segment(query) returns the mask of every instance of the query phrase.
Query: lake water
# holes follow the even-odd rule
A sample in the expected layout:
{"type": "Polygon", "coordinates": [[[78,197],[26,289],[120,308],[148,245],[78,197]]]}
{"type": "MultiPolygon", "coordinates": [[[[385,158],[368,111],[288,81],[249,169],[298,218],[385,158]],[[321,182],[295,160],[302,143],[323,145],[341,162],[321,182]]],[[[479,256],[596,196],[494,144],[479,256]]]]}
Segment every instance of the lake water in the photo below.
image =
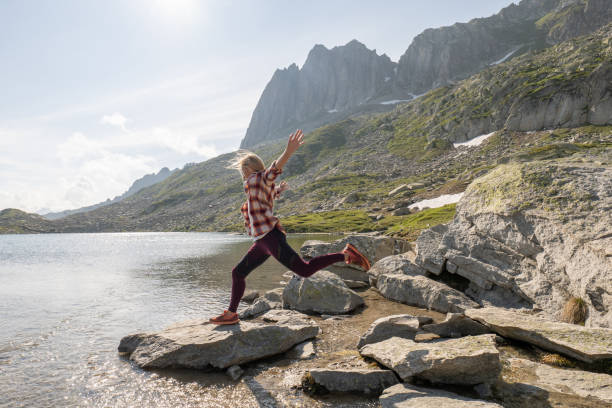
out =
{"type": "MultiPolygon", "coordinates": [[[[141,370],[116,352],[119,341],[125,335],[145,331],[155,331],[180,320],[208,317],[219,313],[228,306],[231,284],[231,270],[240,260],[252,243],[249,237],[224,233],[102,233],[84,234],[0,235],[0,407],[117,406],[233,406],[217,399],[214,378],[209,381],[192,373],[184,376],[141,370]]],[[[286,268],[271,258],[247,277],[247,289],[265,290],[277,287],[286,268]]],[[[287,241],[297,250],[306,239],[333,240],[329,235],[290,234],[287,241]]]]}

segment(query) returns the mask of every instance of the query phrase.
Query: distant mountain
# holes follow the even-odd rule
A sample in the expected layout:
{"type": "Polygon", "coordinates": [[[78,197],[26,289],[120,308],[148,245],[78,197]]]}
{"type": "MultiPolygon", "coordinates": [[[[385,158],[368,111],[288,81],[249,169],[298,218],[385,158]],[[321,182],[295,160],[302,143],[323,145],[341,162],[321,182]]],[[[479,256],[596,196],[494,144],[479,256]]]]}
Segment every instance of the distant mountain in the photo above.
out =
{"type": "Polygon", "coordinates": [[[536,51],[575,37],[592,32],[612,20],[612,6],[609,0],[523,0],[518,4],[512,4],[493,16],[474,19],[467,23],[457,23],[452,26],[426,30],[415,38],[397,63],[354,40],[343,46],[328,49],[318,44],[310,52],[301,70],[294,64],[285,69],[277,70],[261,95],[240,148],[251,148],[263,142],[285,137],[296,127],[309,131],[328,123],[333,123],[359,113],[391,110],[396,103],[409,100],[432,89],[459,81],[487,68],[531,51],[536,51]]]}
{"type": "Polygon", "coordinates": [[[154,173],[148,174],[133,182],[129,189],[121,195],[93,205],[71,210],[67,210],[59,212],[51,212],[41,215],[48,220],[54,220],[62,218],[72,214],[76,214],[86,212],[118,202],[128,197],[133,195],[142,189],[160,182],[166,179],[175,172],[179,170],[178,168],[171,171],[167,167],[163,167],[157,174],[154,173]]]}

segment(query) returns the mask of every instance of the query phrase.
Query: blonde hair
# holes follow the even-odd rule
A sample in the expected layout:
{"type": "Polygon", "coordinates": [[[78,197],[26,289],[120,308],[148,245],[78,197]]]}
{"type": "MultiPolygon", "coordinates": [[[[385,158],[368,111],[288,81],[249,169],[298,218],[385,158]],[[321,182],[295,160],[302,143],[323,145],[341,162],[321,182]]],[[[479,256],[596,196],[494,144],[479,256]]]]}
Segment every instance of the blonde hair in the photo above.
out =
{"type": "Polygon", "coordinates": [[[256,172],[265,170],[265,165],[263,161],[259,156],[254,153],[247,150],[239,150],[233,160],[231,160],[229,166],[225,168],[231,169],[235,169],[239,170],[243,178],[246,178],[246,173],[248,167],[256,172]]]}

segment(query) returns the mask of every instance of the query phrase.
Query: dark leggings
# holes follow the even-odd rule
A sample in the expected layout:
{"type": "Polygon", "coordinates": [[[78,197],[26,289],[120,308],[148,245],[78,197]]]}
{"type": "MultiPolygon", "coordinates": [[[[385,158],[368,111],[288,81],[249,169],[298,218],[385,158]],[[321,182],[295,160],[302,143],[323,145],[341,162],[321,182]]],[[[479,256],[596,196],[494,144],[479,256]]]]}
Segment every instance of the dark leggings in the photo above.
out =
{"type": "Polygon", "coordinates": [[[344,261],[344,253],[333,253],[316,257],[306,263],[287,243],[285,234],[276,227],[261,238],[255,241],[241,261],[236,266],[232,271],[232,289],[230,305],[228,310],[236,312],[239,303],[245,291],[245,279],[250,272],[259,266],[272,255],[283,265],[295,273],[303,277],[309,277],[317,271],[334,263],[340,262],[344,261]]]}

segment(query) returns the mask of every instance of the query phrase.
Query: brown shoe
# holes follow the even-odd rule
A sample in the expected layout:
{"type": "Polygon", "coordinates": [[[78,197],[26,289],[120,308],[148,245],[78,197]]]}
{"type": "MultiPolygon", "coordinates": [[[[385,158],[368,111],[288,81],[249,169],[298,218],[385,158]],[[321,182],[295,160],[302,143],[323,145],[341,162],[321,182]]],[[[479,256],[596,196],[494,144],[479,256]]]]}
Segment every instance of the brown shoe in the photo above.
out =
{"type": "Polygon", "coordinates": [[[227,310],[223,310],[225,311],[220,315],[216,317],[210,318],[209,321],[211,323],[221,325],[229,325],[238,323],[241,320],[238,318],[238,314],[227,310]]]}
{"type": "Polygon", "coordinates": [[[355,264],[360,266],[366,271],[370,269],[370,263],[366,257],[360,252],[351,244],[348,242],[342,252],[348,255],[348,260],[344,261],[348,264],[355,264]]]}

